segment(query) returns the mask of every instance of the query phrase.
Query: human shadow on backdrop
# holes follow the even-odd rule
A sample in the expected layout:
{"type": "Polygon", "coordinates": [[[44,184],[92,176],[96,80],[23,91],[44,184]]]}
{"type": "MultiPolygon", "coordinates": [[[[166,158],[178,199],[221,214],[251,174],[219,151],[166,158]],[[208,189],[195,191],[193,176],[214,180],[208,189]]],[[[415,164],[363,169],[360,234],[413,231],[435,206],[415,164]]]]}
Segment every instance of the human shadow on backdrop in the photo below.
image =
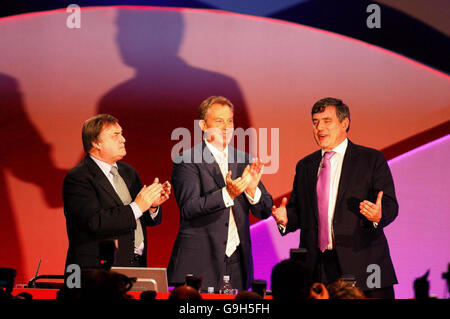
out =
{"type": "MultiPolygon", "coordinates": [[[[62,207],[61,187],[63,179],[67,171],[56,167],[51,157],[51,147],[43,138],[28,116],[18,81],[14,78],[0,72],[0,134],[3,138],[0,153],[0,236],[2,251],[0,255],[0,265],[17,269],[17,283],[30,279],[22,277],[23,262],[27,259],[23,257],[23,240],[20,236],[21,231],[16,221],[18,214],[11,200],[13,192],[19,192],[21,200],[28,201],[27,194],[18,189],[11,190],[8,186],[6,175],[10,174],[24,182],[32,184],[40,189],[45,199],[46,204],[51,208],[62,207]]],[[[27,219],[26,223],[33,224],[37,220],[27,219]]],[[[25,211],[19,214],[26,214],[25,211]]]]}
{"type": "MultiPolygon", "coordinates": [[[[137,10],[122,8],[117,11],[117,45],[124,63],[135,69],[135,76],[111,89],[99,100],[97,112],[111,114],[118,118],[123,129],[126,142],[127,154],[124,160],[132,165],[138,170],[143,184],[150,184],[156,176],[162,181],[170,180],[172,168],[171,149],[179,141],[171,139],[172,131],[177,128],[188,128],[193,138],[194,121],[198,116],[199,105],[207,97],[213,95],[221,95],[230,99],[235,107],[235,127],[248,128],[250,124],[246,105],[238,85],[234,79],[222,74],[193,66],[178,55],[180,46],[184,38],[184,22],[182,14],[176,10],[145,9],[137,10]]],[[[164,204],[162,224],[148,232],[149,241],[148,262],[150,266],[167,266],[172,246],[177,234],[180,216],[173,194],[170,200],[164,204]]],[[[200,56],[207,54],[209,43],[203,43],[196,53],[200,56]]],[[[219,45],[220,50],[232,50],[219,45]]],[[[192,138],[191,145],[195,144],[192,138]]]]}

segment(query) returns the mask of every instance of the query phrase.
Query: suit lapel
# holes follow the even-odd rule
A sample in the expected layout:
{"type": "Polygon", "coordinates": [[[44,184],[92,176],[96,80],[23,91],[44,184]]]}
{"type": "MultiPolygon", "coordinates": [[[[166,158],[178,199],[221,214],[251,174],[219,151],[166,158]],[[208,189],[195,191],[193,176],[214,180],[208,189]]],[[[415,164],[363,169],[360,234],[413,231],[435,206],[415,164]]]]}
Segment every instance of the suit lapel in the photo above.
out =
{"type": "Polygon", "coordinates": [[[230,146],[228,146],[228,160],[227,158],[228,164],[228,168],[229,172],[231,169],[232,173],[231,177],[233,180],[239,177],[240,175],[238,172],[238,163],[240,163],[238,157],[239,154],[238,154],[237,150],[230,146]]]}
{"type": "Polygon", "coordinates": [[[219,188],[223,188],[225,186],[225,182],[221,172],[219,166],[214,157],[206,145],[204,141],[202,143],[202,166],[212,175],[214,180],[219,188]]]}
{"type": "Polygon", "coordinates": [[[307,180],[310,181],[310,185],[313,185],[312,193],[313,195],[313,200],[314,214],[317,220],[318,220],[317,196],[316,190],[317,178],[320,163],[322,158],[320,150],[313,154],[312,160],[309,163],[307,171],[308,177],[307,175],[307,180]]]}
{"type": "Polygon", "coordinates": [[[211,173],[216,183],[219,188],[222,188],[226,186],[224,179],[220,170],[217,163],[214,164],[208,164],[210,165],[211,173]]]}
{"type": "Polygon", "coordinates": [[[117,194],[110,182],[107,178],[103,172],[98,166],[90,157],[88,154],[84,159],[84,161],[89,170],[93,177],[96,183],[106,191],[114,200],[118,205],[123,205],[123,203],[120,198],[117,194]]]}
{"type": "Polygon", "coordinates": [[[347,148],[344,157],[339,184],[338,192],[336,200],[335,210],[335,214],[341,210],[336,209],[340,204],[350,182],[357,163],[357,157],[358,153],[353,143],[349,139],[347,148]]]}

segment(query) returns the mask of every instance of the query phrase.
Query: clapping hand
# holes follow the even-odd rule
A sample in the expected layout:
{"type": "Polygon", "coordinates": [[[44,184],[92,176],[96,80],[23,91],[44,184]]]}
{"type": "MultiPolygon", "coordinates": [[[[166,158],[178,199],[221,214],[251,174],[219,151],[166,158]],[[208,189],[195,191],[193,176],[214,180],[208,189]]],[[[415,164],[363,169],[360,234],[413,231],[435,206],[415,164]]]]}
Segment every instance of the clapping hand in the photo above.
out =
{"type": "Polygon", "coordinates": [[[242,178],[248,178],[249,182],[247,188],[245,189],[246,193],[252,197],[254,197],[257,187],[261,179],[263,172],[264,165],[260,159],[258,158],[254,158],[251,164],[246,166],[242,175],[242,178]]]}
{"type": "Polygon", "coordinates": [[[165,202],[169,197],[171,190],[171,185],[167,180],[164,184],[160,184],[158,178],[155,178],[153,183],[149,186],[145,185],[138,194],[134,200],[143,213],[148,210],[152,207],[158,206],[165,202]]]}
{"type": "Polygon", "coordinates": [[[245,178],[242,176],[234,180],[231,179],[231,175],[232,173],[233,172],[229,171],[226,176],[226,189],[231,198],[233,199],[238,196],[243,192],[245,191],[249,184],[251,179],[248,175],[245,178]]]}
{"type": "MultiPolygon", "coordinates": [[[[161,185],[162,187],[162,191],[161,189],[160,195],[153,204],[152,206],[158,206],[162,204],[169,199],[169,196],[171,192],[171,186],[170,182],[166,181],[161,185]]],[[[155,181],[157,179],[156,177],[155,181]]]]}
{"type": "Polygon", "coordinates": [[[138,206],[142,212],[144,212],[151,208],[150,207],[155,205],[156,202],[161,195],[161,193],[163,190],[162,186],[159,182],[159,178],[155,178],[154,182],[150,185],[149,186],[145,185],[144,186],[141,190],[136,197],[134,201],[138,206]]]}

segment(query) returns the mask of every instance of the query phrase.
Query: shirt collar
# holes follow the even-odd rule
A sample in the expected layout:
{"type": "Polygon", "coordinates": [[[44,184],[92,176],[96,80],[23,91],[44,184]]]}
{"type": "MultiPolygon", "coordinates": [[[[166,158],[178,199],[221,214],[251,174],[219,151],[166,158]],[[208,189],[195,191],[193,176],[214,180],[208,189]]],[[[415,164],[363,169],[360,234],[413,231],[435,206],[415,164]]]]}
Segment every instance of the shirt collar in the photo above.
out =
{"type": "Polygon", "coordinates": [[[89,155],[94,162],[96,163],[106,176],[109,176],[111,169],[112,166],[114,166],[117,168],[118,168],[117,163],[115,163],[112,165],[103,161],[99,159],[98,159],[90,154],[89,155]]]}
{"type": "Polygon", "coordinates": [[[226,145],[225,149],[222,151],[219,150],[205,139],[204,140],[206,145],[216,160],[218,159],[222,159],[224,156],[224,159],[228,159],[228,145],[226,145]]]}
{"type": "MultiPolygon", "coordinates": [[[[331,150],[343,156],[345,155],[346,149],[348,145],[348,138],[346,138],[346,139],[333,149],[331,150]]],[[[322,158],[326,151],[322,149],[322,158]]]]}

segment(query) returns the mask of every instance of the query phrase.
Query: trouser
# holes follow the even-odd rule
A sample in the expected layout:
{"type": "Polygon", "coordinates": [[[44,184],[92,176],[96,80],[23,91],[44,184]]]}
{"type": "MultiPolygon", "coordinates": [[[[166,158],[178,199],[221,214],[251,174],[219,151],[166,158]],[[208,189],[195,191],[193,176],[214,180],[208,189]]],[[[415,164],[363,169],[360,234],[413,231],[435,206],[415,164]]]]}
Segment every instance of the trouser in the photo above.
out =
{"type": "Polygon", "coordinates": [[[339,263],[336,250],[326,250],[322,253],[319,249],[318,254],[317,263],[315,269],[313,273],[313,282],[320,282],[326,285],[334,282],[342,276],[342,272],[339,263]]]}
{"type": "MultiPolygon", "coordinates": [[[[334,282],[342,276],[342,272],[340,267],[338,258],[336,250],[325,250],[323,253],[319,251],[317,265],[314,273],[313,280],[315,282],[320,282],[326,285],[334,282]]],[[[395,297],[393,286],[388,286],[390,287],[379,288],[363,291],[366,297],[366,298],[383,299],[394,299],[395,297]]]]}
{"type": "Polygon", "coordinates": [[[131,263],[131,266],[134,267],[145,267],[146,261],[145,261],[143,256],[142,255],[134,254],[134,257],[131,263]]]}
{"type": "Polygon", "coordinates": [[[225,256],[225,271],[224,275],[229,275],[231,283],[233,289],[237,289],[240,291],[247,288],[245,288],[243,273],[243,269],[242,265],[243,265],[242,259],[241,246],[239,245],[236,249],[234,253],[229,257],[225,256]]]}

